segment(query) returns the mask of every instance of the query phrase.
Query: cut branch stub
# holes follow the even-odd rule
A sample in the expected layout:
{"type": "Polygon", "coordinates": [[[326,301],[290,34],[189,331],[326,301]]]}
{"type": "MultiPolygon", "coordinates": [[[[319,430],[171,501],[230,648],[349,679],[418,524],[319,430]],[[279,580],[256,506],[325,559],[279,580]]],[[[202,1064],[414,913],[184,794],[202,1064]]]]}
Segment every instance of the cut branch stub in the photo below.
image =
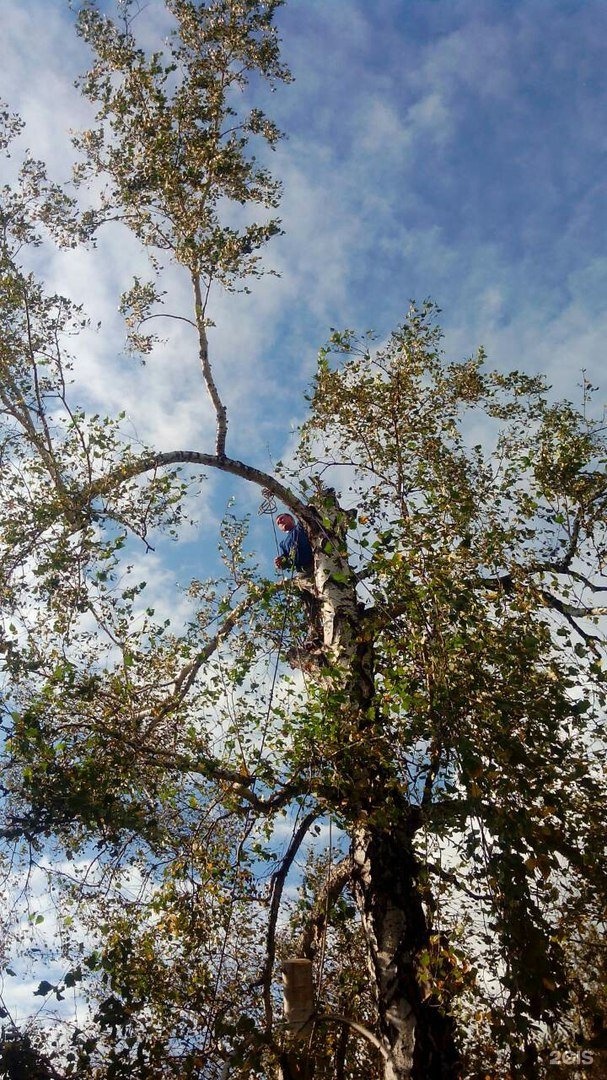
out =
{"type": "Polygon", "coordinates": [[[300,1040],[309,1037],[315,1010],[315,999],[312,962],[308,959],[302,958],[293,958],[285,961],[283,965],[283,988],[284,1014],[288,1030],[292,1038],[300,1040]]]}

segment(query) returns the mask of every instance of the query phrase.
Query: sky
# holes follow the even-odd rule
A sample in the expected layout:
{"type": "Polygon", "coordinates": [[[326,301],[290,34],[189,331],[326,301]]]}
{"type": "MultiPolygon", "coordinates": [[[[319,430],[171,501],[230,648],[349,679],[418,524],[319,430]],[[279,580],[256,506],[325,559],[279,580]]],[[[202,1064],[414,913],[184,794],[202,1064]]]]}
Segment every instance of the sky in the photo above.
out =
{"type": "MultiPolygon", "coordinates": [[[[291,453],[318,351],[332,328],[374,329],[382,339],[401,321],[411,299],[431,297],[441,306],[447,356],[460,360],[484,345],[490,365],[545,373],[556,394],[579,402],[582,371],[600,385],[607,337],[605,225],[607,4],[598,0],[291,0],[277,15],[284,56],[295,78],[269,98],[270,111],[286,134],[270,162],[285,185],[281,210],[284,233],[267,248],[266,265],[280,273],[253,284],[251,296],[216,293],[212,299],[211,355],[231,419],[228,452],[266,469],[291,453]]],[[[201,388],[194,343],[185,325],[142,367],[124,357],[118,298],[134,273],[146,272],[135,244],[110,228],[94,253],[38,253],[40,267],[50,285],[82,302],[101,329],[79,345],[76,373],[81,397],[89,407],[126,411],[133,433],[160,449],[211,450],[213,417],[201,388]]],[[[68,0],[3,0],[0,95],[27,120],[26,144],[47,162],[53,179],[68,179],[73,155],[68,132],[91,121],[91,111],[72,84],[88,65],[87,48],[75,37],[68,0]]],[[[207,541],[230,494],[251,510],[257,497],[235,482],[211,478],[197,505],[198,530],[183,533],[184,543],[207,541]]],[[[144,42],[158,42],[167,28],[162,0],[148,0],[135,25],[144,42]]],[[[187,294],[178,275],[169,272],[172,310],[189,314],[187,294]]]]}
{"type": "MultiPolygon", "coordinates": [[[[228,452],[266,470],[292,452],[318,350],[333,328],[375,329],[381,340],[402,320],[411,299],[433,298],[442,310],[446,353],[457,361],[485,346],[491,366],[545,373],[557,396],[579,401],[582,372],[604,392],[607,325],[606,180],[607,4],[600,0],[288,0],[278,16],[284,56],[295,78],[268,101],[272,114],[287,135],[272,156],[273,171],[285,183],[281,211],[284,233],[268,247],[266,263],[280,274],[253,283],[251,295],[213,295],[210,342],[216,377],[230,414],[228,452]]],[[[95,327],[77,348],[76,392],[91,410],[126,411],[130,431],[156,448],[213,451],[214,421],[201,385],[195,345],[184,323],[144,367],[125,357],[117,302],[134,273],[146,274],[136,245],[111,228],[93,252],[37,251],[34,261],[50,286],[84,304],[95,327]]],[[[25,142],[57,181],[69,179],[72,157],[68,130],[90,123],[91,113],[73,85],[90,61],[85,47],[75,36],[68,0],[2,0],[0,96],[27,121],[25,142]]],[[[143,577],[152,580],[157,610],[179,614],[184,609],[174,586],[213,569],[217,520],[230,496],[253,515],[253,540],[270,573],[273,540],[267,520],[255,518],[257,495],[232,478],[211,477],[192,509],[197,524],[184,528],[181,543],[139,555],[143,577]]],[[[167,28],[162,0],[148,0],[136,28],[151,43],[167,28]]],[[[172,310],[188,315],[187,295],[179,275],[169,270],[172,310]]]]}

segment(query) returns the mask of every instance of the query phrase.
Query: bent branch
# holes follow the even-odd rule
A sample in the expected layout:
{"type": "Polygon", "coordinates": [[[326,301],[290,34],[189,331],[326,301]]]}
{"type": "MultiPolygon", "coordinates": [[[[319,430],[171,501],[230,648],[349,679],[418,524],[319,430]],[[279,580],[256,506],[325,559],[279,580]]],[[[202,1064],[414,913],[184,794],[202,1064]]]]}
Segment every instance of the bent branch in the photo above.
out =
{"type": "Polygon", "coordinates": [[[318,519],[313,509],[299,499],[292,490],[279,482],[275,477],[241,461],[217,454],[209,454],[196,451],[169,451],[141,457],[93,482],[85,493],[89,502],[108,494],[121,484],[138,476],[175,465],[188,464],[211,468],[237,476],[268,490],[293,511],[316,534],[319,528],[318,519]]]}

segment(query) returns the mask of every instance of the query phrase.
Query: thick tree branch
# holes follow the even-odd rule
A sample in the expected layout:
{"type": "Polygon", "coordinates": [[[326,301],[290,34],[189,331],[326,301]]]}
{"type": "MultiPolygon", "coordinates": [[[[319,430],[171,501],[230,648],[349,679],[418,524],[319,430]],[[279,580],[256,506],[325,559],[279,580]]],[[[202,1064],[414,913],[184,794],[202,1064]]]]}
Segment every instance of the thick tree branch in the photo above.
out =
{"type": "Polygon", "coordinates": [[[441,766],[443,745],[439,740],[434,739],[429,749],[428,754],[430,764],[426,774],[421,802],[421,806],[425,809],[431,803],[435,780],[439,773],[441,766]]]}
{"type": "Polygon", "coordinates": [[[241,461],[217,454],[209,454],[196,451],[170,451],[168,452],[145,455],[93,482],[87,491],[83,492],[90,501],[108,494],[128,480],[160,469],[182,464],[190,464],[214,469],[237,476],[262,488],[267,488],[277,498],[286,505],[316,534],[319,529],[318,517],[315,510],[300,500],[293,491],[282,484],[271,475],[241,461]]]}
{"type": "Polygon", "coordinates": [[[270,798],[265,799],[255,794],[254,787],[258,782],[258,778],[253,774],[246,774],[226,767],[214,757],[195,758],[185,754],[176,753],[173,749],[142,747],[141,741],[133,741],[123,737],[122,745],[133,752],[133,757],[154,767],[173,770],[183,774],[199,775],[212,782],[218,781],[230,786],[233,793],[261,815],[271,814],[287,805],[295,799],[308,793],[312,787],[309,779],[303,784],[298,781],[293,781],[276,790],[270,798]]]}
{"type": "Polygon", "coordinates": [[[607,607],[603,606],[596,607],[585,605],[570,605],[546,590],[541,590],[541,595],[547,606],[552,607],[560,613],[573,619],[578,618],[595,617],[607,615],[607,607]]]}
{"type": "MultiPolygon", "coordinates": [[[[547,563],[538,566],[536,572],[547,573],[564,574],[566,578],[578,582],[593,593],[603,592],[607,592],[607,585],[600,585],[593,581],[584,574],[577,570],[573,570],[569,568],[565,571],[561,570],[558,563],[547,563]]],[[[599,573],[599,577],[605,577],[599,573]]]]}
{"type": "Polygon", "coordinates": [[[328,914],[351,877],[353,868],[353,861],[351,856],[347,856],[339,863],[330,867],[326,880],[317,895],[305,928],[298,945],[298,954],[309,959],[314,959],[321,940],[326,930],[328,919],[328,914]]]}
{"type": "Polygon", "coordinates": [[[568,572],[571,563],[576,554],[578,546],[582,522],[581,508],[575,515],[567,548],[561,559],[556,561],[557,573],[568,572]]]}

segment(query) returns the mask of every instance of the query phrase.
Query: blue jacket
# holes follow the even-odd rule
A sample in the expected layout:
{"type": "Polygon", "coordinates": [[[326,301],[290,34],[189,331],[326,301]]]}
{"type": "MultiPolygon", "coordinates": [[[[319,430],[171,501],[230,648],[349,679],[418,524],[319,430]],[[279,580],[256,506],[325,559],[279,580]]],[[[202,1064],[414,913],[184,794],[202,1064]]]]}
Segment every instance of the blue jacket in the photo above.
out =
{"type": "Polygon", "coordinates": [[[313,552],[308,538],[301,524],[297,523],[295,527],[289,531],[285,538],[279,544],[279,550],[281,555],[285,557],[289,564],[294,566],[297,571],[306,571],[311,569],[313,564],[313,552]]]}

